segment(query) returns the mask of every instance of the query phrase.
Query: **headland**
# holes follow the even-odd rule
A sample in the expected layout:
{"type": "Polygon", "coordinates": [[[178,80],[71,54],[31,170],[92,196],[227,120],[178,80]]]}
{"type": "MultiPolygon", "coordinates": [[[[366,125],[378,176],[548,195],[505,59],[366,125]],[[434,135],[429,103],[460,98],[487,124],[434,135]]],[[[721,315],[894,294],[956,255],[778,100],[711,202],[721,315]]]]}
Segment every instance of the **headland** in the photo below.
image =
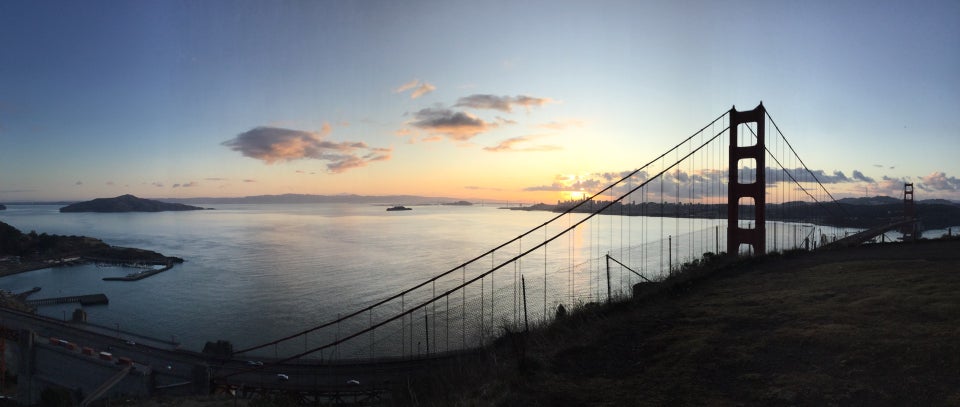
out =
{"type": "Polygon", "coordinates": [[[4,276],[43,268],[87,262],[92,262],[128,265],[134,264],[171,266],[185,261],[177,257],[165,256],[156,252],[141,249],[111,246],[98,239],[82,236],[71,236],[49,235],[45,233],[38,234],[33,231],[25,234],[6,223],[0,222],[0,276],[4,276]]]}

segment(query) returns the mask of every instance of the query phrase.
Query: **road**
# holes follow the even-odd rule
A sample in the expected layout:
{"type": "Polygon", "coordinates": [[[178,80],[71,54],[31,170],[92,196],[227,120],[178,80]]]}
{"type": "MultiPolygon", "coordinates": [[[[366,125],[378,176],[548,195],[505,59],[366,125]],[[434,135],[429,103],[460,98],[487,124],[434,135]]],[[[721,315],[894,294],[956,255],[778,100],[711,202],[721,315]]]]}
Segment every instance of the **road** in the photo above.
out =
{"type": "MultiPolygon", "coordinates": [[[[402,378],[412,375],[425,374],[434,366],[460,362],[461,358],[472,356],[468,353],[439,355],[423,359],[399,359],[370,362],[333,362],[321,363],[311,360],[278,364],[269,359],[257,359],[262,365],[254,366],[249,359],[218,359],[199,353],[177,349],[168,342],[157,340],[144,340],[142,336],[120,334],[98,327],[91,327],[81,323],[71,323],[0,307],[0,324],[10,329],[31,329],[38,335],[37,342],[49,343],[51,337],[75,344],[78,355],[84,347],[94,348],[94,353],[109,352],[115,358],[124,357],[132,359],[137,365],[154,369],[157,387],[166,386],[193,381],[196,367],[209,367],[215,385],[288,391],[346,391],[386,387],[402,378]]],[[[191,390],[195,386],[183,386],[191,390]]]]}

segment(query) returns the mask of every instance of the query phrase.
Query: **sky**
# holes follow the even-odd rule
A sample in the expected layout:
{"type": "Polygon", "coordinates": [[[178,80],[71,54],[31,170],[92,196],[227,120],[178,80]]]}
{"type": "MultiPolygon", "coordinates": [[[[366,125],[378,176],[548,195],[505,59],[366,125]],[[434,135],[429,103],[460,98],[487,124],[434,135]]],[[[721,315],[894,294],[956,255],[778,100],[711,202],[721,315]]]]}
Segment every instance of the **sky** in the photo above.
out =
{"type": "Polygon", "coordinates": [[[917,199],[960,197],[960,1],[589,1],[82,1],[0,1],[0,202],[91,199],[129,193],[146,198],[229,197],[286,193],[383,195],[402,194],[527,202],[550,202],[570,196],[573,183],[639,167],[735,105],[741,111],[762,103],[810,169],[833,175],[826,187],[837,196],[901,195],[903,182],[915,182],[917,199]]]}

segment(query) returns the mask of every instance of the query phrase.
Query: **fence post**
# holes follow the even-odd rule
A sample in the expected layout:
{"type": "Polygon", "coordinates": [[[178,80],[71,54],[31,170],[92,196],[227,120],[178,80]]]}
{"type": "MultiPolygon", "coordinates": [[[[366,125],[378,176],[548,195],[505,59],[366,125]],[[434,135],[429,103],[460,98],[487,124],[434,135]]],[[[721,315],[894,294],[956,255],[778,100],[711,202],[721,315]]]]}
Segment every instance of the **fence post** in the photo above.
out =
{"type": "Polygon", "coordinates": [[[606,263],[606,272],[607,297],[607,303],[609,304],[611,302],[611,298],[610,275],[610,257],[609,253],[605,255],[606,263]]]}
{"type": "Polygon", "coordinates": [[[523,298],[524,318],[525,328],[524,332],[528,332],[529,330],[526,295],[525,285],[525,281],[523,275],[521,275],[521,281],[523,298]]]}
{"type": "Polygon", "coordinates": [[[672,235],[668,235],[668,274],[672,273],[673,269],[672,268],[672,235]]]}
{"type": "Polygon", "coordinates": [[[426,353],[428,357],[430,353],[430,346],[429,325],[429,318],[425,308],[424,321],[425,319],[425,331],[426,353]]]}

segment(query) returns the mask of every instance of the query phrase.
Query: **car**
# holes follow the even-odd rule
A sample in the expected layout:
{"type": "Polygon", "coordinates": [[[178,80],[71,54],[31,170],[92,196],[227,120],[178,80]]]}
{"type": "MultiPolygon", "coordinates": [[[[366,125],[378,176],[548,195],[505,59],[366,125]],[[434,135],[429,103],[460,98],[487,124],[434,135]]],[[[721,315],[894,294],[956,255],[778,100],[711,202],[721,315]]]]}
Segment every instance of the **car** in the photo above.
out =
{"type": "Polygon", "coordinates": [[[285,374],[280,373],[276,375],[278,380],[281,381],[287,381],[289,380],[289,376],[285,374]]]}
{"type": "Polygon", "coordinates": [[[359,381],[355,379],[350,379],[352,380],[348,380],[347,383],[349,385],[359,385],[360,383],[359,381]]]}
{"type": "Polygon", "coordinates": [[[134,346],[137,344],[133,341],[131,340],[127,340],[126,339],[125,344],[130,346],[134,346]]]}
{"type": "Polygon", "coordinates": [[[251,366],[256,367],[263,366],[263,362],[259,361],[258,361],[249,360],[244,363],[248,366],[251,366]]]}

